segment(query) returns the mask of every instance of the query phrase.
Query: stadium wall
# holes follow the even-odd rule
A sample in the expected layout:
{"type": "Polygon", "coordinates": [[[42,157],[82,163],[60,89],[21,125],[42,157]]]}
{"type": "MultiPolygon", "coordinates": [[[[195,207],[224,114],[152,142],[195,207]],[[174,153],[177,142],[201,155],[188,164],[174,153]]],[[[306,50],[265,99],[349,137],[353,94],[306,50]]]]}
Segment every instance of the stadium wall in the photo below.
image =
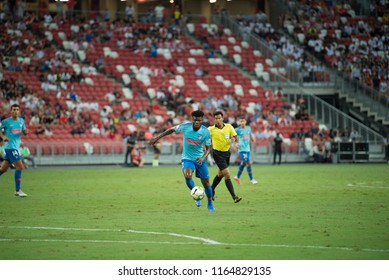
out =
{"type": "MultiPolygon", "coordinates": [[[[106,164],[123,165],[125,156],[124,143],[121,150],[117,149],[113,143],[107,150],[102,146],[98,146],[91,152],[87,153],[83,152],[81,147],[71,154],[57,154],[58,146],[51,145],[47,150],[40,143],[33,146],[29,146],[31,150],[35,151],[34,157],[38,166],[57,165],[101,165],[106,164]]],[[[302,142],[293,142],[286,141],[283,145],[282,163],[302,163],[313,162],[313,158],[308,149],[306,143],[302,142]]],[[[385,154],[385,146],[382,144],[369,143],[369,149],[363,153],[367,155],[365,160],[361,160],[356,157],[352,157],[351,160],[339,160],[343,157],[340,155],[351,153],[348,151],[343,151],[333,154],[333,163],[345,162],[349,163],[358,162],[384,162],[385,154]]],[[[171,142],[166,141],[162,143],[160,159],[160,164],[169,165],[179,164],[181,159],[181,142],[177,141],[171,142]]],[[[254,164],[273,164],[273,152],[272,143],[268,141],[259,141],[252,148],[252,160],[254,164]]],[[[153,148],[147,145],[146,153],[144,155],[145,165],[151,165],[153,161],[153,148]]],[[[232,165],[237,162],[238,154],[236,151],[232,151],[231,162],[232,165]]]]}

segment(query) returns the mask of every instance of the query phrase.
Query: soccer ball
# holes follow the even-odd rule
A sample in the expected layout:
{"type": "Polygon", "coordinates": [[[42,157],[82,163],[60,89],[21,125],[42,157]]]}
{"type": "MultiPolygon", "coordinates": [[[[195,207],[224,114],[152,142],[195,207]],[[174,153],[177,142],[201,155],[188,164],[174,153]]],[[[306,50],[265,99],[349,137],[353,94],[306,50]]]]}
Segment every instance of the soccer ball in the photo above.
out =
{"type": "Polygon", "coordinates": [[[205,193],[203,188],[198,186],[195,186],[191,191],[191,195],[194,200],[201,200],[205,197],[205,193]]]}

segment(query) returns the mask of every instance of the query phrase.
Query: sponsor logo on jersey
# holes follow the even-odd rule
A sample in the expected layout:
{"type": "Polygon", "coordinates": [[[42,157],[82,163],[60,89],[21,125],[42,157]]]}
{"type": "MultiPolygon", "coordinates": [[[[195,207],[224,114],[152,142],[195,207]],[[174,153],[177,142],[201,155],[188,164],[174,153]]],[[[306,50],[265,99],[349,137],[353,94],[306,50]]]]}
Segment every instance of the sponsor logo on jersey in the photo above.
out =
{"type": "Polygon", "coordinates": [[[200,143],[200,141],[188,138],[186,138],[186,142],[191,145],[199,145],[200,143]]]}
{"type": "Polygon", "coordinates": [[[13,128],[11,131],[12,134],[21,134],[22,131],[21,128],[13,128]]]}

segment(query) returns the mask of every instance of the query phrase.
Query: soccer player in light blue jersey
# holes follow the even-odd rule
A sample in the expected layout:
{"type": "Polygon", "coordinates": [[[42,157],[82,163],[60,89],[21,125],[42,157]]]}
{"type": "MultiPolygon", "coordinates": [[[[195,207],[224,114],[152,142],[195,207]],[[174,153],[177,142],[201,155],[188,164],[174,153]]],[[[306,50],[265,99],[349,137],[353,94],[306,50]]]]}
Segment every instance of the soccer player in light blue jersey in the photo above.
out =
{"type": "Polygon", "coordinates": [[[252,169],[250,155],[250,141],[256,141],[252,133],[250,126],[247,126],[247,121],[243,115],[240,119],[240,126],[237,128],[235,130],[238,135],[239,139],[239,147],[238,151],[240,156],[241,161],[238,170],[237,174],[234,178],[237,183],[240,184],[240,177],[246,166],[247,166],[247,172],[249,176],[251,184],[256,184],[259,182],[254,179],[252,173],[252,169]]]}
{"type": "Polygon", "coordinates": [[[4,160],[0,168],[0,176],[8,170],[11,165],[14,165],[15,169],[16,169],[14,177],[15,177],[15,185],[16,189],[15,196],[24,197],[28,196],[21,189],[22,169],[23,171],[24,166],[19,150],[20,145],[21,141],[21,136],[22,132],[25,136],[28,132],[23,119],[19,117],[20,108],[18,104],[13,104],[11,107],[11,117],[3,120],[0,125],[0,136],[5,143],[4,147],[5,153],[4,160]]]}
{"type": "MultiPolygon", "coordinates": [[[[182,169],[182,171],[189,189],[193,189],[195,185],[192,176],[193,172],[196,171],[196,177],[200,178],[201,181],[208,199],[208,210],[211,212],[215,211],[212,200],[213,193],[209,181],[209,173],[206,159],[211,150],[211,141],[210,134],[207,128],[202,125],[204,114],[202,111],[198,110],[191,113],[192,122],[184,123],[173,127],[166,130],[159,135],[150,140],[150,144],[153,145],[160,139],[175,132],[177,133],[181,132],[183,136],[182,169]]],[[[199,208],[201,205],[201,200],[196,200],[196,204],[199,208]]]]}

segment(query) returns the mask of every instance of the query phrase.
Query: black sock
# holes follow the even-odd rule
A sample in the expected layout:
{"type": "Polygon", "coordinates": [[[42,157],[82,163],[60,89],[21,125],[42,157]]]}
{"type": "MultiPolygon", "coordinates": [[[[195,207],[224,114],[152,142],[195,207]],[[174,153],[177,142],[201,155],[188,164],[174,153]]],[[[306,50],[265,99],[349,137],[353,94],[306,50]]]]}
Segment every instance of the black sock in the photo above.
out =
{"type": "Polygon", "coordinates": [[[231,179],[225,179],[225,184],[233,199],[236,197],[234,190],[233,183],[232,185],[231,179]]]}
{"type": "Polygon", "coordinates": [[[217,186],[221,181],[223,177],[218,177],[220,176],[216,175],[213,180],[212,185],[213,194],[215,191],[214,191],[217,186]]]}

